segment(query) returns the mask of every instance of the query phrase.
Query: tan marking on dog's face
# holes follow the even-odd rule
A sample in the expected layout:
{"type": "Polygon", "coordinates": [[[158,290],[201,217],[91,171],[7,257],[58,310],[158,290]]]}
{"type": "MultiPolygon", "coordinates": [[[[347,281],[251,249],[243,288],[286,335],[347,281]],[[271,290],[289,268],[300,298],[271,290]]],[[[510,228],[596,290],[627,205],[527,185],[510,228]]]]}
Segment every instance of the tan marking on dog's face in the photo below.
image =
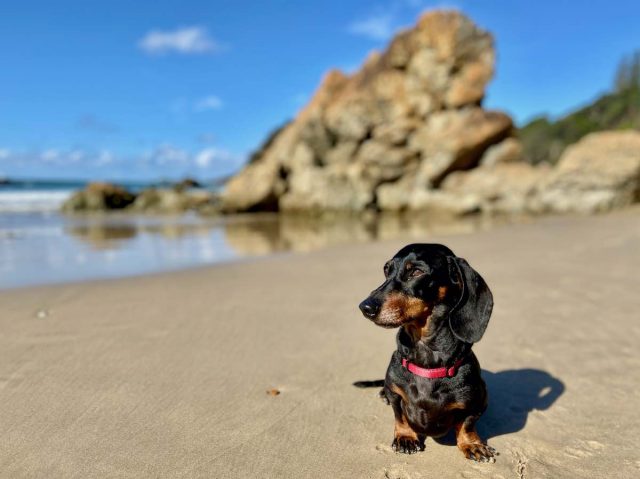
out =
{"type": "Polygon", "coordinates": [[[448,411],[455,410],[463,410],[467,408],[467,407],[464,403],[460,402],[453,402],[446,405],[445,405],[444,409],[448,411]]]}
{"type": "Polygon", "coordinates": [[[428,334],[430,323],[430,316],[424,316],[412,321],[407,323],[402,326],[412,338],[416,342],[420,340],[424,336],[428,334]]]}
{"type": "Polygon", "coordinates": [[[377,325],[388,328],[395,328],[414,320],[423,318],[426,319],[430,315],[432,307],[422,300],[414,297],[410,297],[400,293],[391,293],[384,302],[375,321],[377,325]]]}
{"type": "Polygon", "coordinates": [[[447,288],[446,286],[442,286],[438,288],[438,300],[441,301],[445,299],[447,292],[447,288]]]}

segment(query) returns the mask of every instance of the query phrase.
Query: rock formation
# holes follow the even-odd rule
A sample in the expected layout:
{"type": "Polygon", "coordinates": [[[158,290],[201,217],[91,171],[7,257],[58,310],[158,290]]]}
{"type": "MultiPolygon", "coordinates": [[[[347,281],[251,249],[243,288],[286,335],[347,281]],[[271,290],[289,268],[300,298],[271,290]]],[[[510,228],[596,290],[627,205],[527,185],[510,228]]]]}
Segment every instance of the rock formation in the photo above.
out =
{"type": "Polygon", "coordinates": [[[66,200],[62,206],[63,212],[94,211],[99,211],[125,208],[133,203],[135,199],[135,195],[123,188],[109,183],[96,182],[89,183],[85,189],[74,193],[70,198],[66,200]]]}
{"type": "Polygon", "coordinates": [[[640,132],[630,130],[593,133],[567,148],[553,168],[548,164],[533,166],[523,161],[513,160],[510,147],[493,147],[486,152],[479,166],[471,170],[454,172],[446,177],[438,191],[433,193],[431,203],[441,210],[456,214],[465,214],[477,212],[500,213],[597,213],[628,206],[640,200],[640,132]],[[492,164],[487,160],[495,154],[500,161],[492,164]]]}
{"type": "Polygon", "coordinates": [[[481,106],[487,84],[493,75],[494,55],[493,38],[460,13],[438,11],[424,14],[415,27],[398,34],[383,53],[373,52],[356,73],[348,76],[336,70],[328,72],[312,99],[293,120],[274,131],[239,173],[229,180],[221,197],[207,191],[190,191],[195,181],[186,181],[174,188],[150,189],[134,195],[120,188],[104,184],[92,185],[72,197],[64,206],[65,211],[120,209],[143,212],[179,212],[191,209],[205,214],[263,211],[318,212],[438,211],[458,215],[477,213],[601,212],[640,201],[640,131],[616,131],[593,133],[566,149],[555,167],[545,163],[534,166],[523,159],[523,147],[507,114],[485,110],[481,106]]]}
{"type": "Polygon", "coordinates": [[[511,119],[503,113],[484,110],[481,105],[486,85],[493,75],[494,53],[492,37],[459,12],[432,12],[424,15],[415,27],[398,34],[383,53],[372,53],[358,72],[349,76],[335,70],[328,73],[310,102],[294,120],[275,131],[242,171],[228,182],[222,198],[222,207],[225,212],[259,211],[313,212],[338,211],[342,212],[427,210],[442,211],[458,215],[482,212],[499,213],[597,212],[627,205],[640,200],[640,133],[632,131],[594,133],[567,149],[555,167],[545,164],[533,166],[523,160],[523,146],[515,136],[511,119]]]}
{"type": "Polygon", "coordinates": [[[219,198],[217,194],[203,188],[188,188],[194,183],[189,180],[185,180],[172,187],[156,188],[146,188],[137,193],[132,192],[122,187],[108,183],[89,183],[85,189],[76,192],[62,204],[62,211],[67,213],[82,212],[105,212],[115,210],[140,213],[166,213],[170,214],[194,211],[204,215],[219,214],[219,198]]]}
{"type": "Polygon", "coordinates": [[[349,76],[335,70],[328,73],[310,102],[293,121],[274,133],[241,172],[229,181],[223,196],[223,208],[227,211],[325,211],[400,210],[436,207],[440,205],[444,181],[453,172],[472,169],[482,162],[490,166],[515,159],[522,149],[514,138],[512,120],[503,113],[484,110],[481,105],[487,83],[492,78],[495,56],[492,37],[459,12],[437,12],[426,13],[414,28],[399,33],[384,52],[371,54],[359,71],[349,76]]]}
{"type": "Polygon", "coordinates": [[[555,168],[538,185],[538,190],[530,205],[531,210],[542,212],[577,212],[586,213],[601,212],[630,205],[640,200],[640,131],[611,131],[590,134],[566,149],[555,168]]]}

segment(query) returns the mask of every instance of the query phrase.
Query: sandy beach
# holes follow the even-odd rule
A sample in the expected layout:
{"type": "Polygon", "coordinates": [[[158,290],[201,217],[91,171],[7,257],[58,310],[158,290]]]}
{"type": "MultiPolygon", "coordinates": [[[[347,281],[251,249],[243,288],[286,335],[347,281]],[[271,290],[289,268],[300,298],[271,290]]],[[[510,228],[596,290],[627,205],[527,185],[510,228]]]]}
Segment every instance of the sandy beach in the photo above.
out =
{"type": "Polygon", "coordinates": [[[378,390],[353,388],[353,381],[382,378],[394,345],[394,332],[376,327],[361,316],[356,306],[382,279],[382,264],[405,243],[396,240],[329,248],[306,254],[285,254],[249,261],[151,276],[13,290],[0,292],[0,477],[15,478],[163,477],[256,478],[510,478],[639,477],[640,461],[635,440],[640,430],[637,404],[640,399],[639,305],[640,275],[640,210],[636,208],[604,216],[552,218],[466,235],[430,237],[429,242],[444,242],[485,276],[495,296],[494,314],[484,339],[474,347],[489,389],[490,407],[479,423],[479,431],[500,454],[495,464],[478,464],[464,459],[454,445],[427,441],[425,452],[407,457],[391,451],[393,420],[391,409],[376,397],[378,390]],[[273,387],[281,392],[275,397],[265,392],[273,387]]]}

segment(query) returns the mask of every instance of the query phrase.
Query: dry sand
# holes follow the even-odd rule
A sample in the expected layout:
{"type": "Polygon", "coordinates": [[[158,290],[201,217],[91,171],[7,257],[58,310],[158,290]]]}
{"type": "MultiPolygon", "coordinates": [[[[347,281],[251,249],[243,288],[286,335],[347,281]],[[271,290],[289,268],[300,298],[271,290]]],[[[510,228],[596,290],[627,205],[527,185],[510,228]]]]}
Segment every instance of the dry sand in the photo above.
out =
{"type": "Polygon", "coordinates": [[[640,211],[636,209],[606,216],[587,218],[547,218],[529,225],[509,226],[474,235],[428,238],[446,243],[480,271],[493,289],[496,305],[486,336],[475,347],[489,388],[490,406],[478,429],[500,453],[496,464],[477,464],[464,459],[456,447],[428,440],[425,452],[410,457],[391,452],[392,410],[376,398],[377,389],[361,390],[351,386],[352,381],[382,378],[394,344],[394,332],[377,328],[360,316],[356,304],[382,280],[382,265],[403,243],[389,242],[335,247],[306,255],[283,255],[260,260],[155,276],[0,292],[0,476],[11,478],[167,477],[352,478],[511,478],[640,477],[639,426],[640,375],[640,211]],[[273,397],[265,391],[277,387],[282,393],[273,397]]]}

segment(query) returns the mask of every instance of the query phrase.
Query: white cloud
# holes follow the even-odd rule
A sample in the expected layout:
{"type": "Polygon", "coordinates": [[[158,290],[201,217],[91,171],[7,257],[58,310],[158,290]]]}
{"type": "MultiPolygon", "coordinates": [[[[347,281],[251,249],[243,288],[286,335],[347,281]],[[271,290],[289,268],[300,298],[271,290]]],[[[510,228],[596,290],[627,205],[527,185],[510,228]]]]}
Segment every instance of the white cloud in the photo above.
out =
{"type": "Polygon", "coordinates": [[[200,151],[196,156],[195,161],[196,165],[201,168],[206,168],[212,164],[216,157],[216,149],[211,148],[200,151]]]}
{"type": "Polygon", "coordinates": [[[84,151],[80,150],[74,150],[70,152],[69,152],[67,156],[68,160],[72,163],[76,163],[80,161],[85,158],[86,155],[84,151]]]}
{"type": "Polygon", "coordinates": [[[221,161],[226,161],[233,160],[235,157],[228,151],[212,147],[204,149],[197,153],[194,159],[194,163],[200,168],[207,168],[211,166],[214,162],[221,161]]]}
{"type": "Polygon", "coordinates": [[[204,146],[194,151],[178,147],[168,143],[163,143],[146,152],[133,153],[122,156],[106,148],[97,149],[69,148],[54,148],[26,151],[11,151],[6,148],[0,148],[0,164],[4,167],[10,165],[12,171],[5,172],[3,168],[3,173],[13,174],[17,171],[41,172],[45,171],[68,175],[72,172],[80,172],[84,175],[94,175],[95,179],[114,174],[139,174],[143,172],[148,175],[172,177],[201,174],[219,175],[227,174],[242,165],[246,159],[246,155],[234,153],[226,149],[212,146],[204,146]]]}
{"type": "Polygon", "coordinates": [[[98,151],[88,151],[78,148],[69,150],[65,150],[54,148],[50,148],[37,152],[30,153],[28,152],[19,154],[18,157],[34,165],[41,164],[46,164],[51,166],[68,167],[66,166],[90,165],[99,167],[109,165],[115,163],[118,159],[113,153],[106,149],[102,149],[98,151]]]}
{"type": "Polygon", "coordinates": [[[106,150],[101,150],[97,157],[95,161],[95,165],[98,166],[104,166],[113,163],[114,159],[115,159],[113,154],[110,151],[106,150]]]}
{"type": "Polygon", "coordinates": [[[196,54],[209,53],[220,49],[220,45],[209,35],[206,29],[194,26],[179,29],[172,31],[164,31],[154,30],[149,32],[139,41],[138,46],[147,53],[152,54],[163,54],[173,52],[183,54],[196,54]]]}
{"type": "Polygon", "coordinates": [[[349,25],[348,30],[351,34],[362,36],[376,41],[389,39],[395,31],[393,14],[385,13],[381,13],[359,20],[355,21],[349,25]]]}
{"type": "Polygon", "coordinates": [[[40,158],[45,162],[53,162],[59,158],[60,154],[58,150],[54,149],[48,149],[41,152],[40,158]]]}
{"type": "Polygon", "coordinates": [[[222,100],[218,97],[214,95],[210,95],[201,99],[195,103],[194,108],[195,110],[200,112],[210,110],[218,110],[222,108],[223,104],[222,100]]]}
{"type": "Polygon", "coordinates": [[[173,146],[169,144],[162,144],[153,151],[142,156],[144,161],[152,163],[156,165],[185,164],[189,162],[190,156],[188,152],[179,148],[173,146]]]}

